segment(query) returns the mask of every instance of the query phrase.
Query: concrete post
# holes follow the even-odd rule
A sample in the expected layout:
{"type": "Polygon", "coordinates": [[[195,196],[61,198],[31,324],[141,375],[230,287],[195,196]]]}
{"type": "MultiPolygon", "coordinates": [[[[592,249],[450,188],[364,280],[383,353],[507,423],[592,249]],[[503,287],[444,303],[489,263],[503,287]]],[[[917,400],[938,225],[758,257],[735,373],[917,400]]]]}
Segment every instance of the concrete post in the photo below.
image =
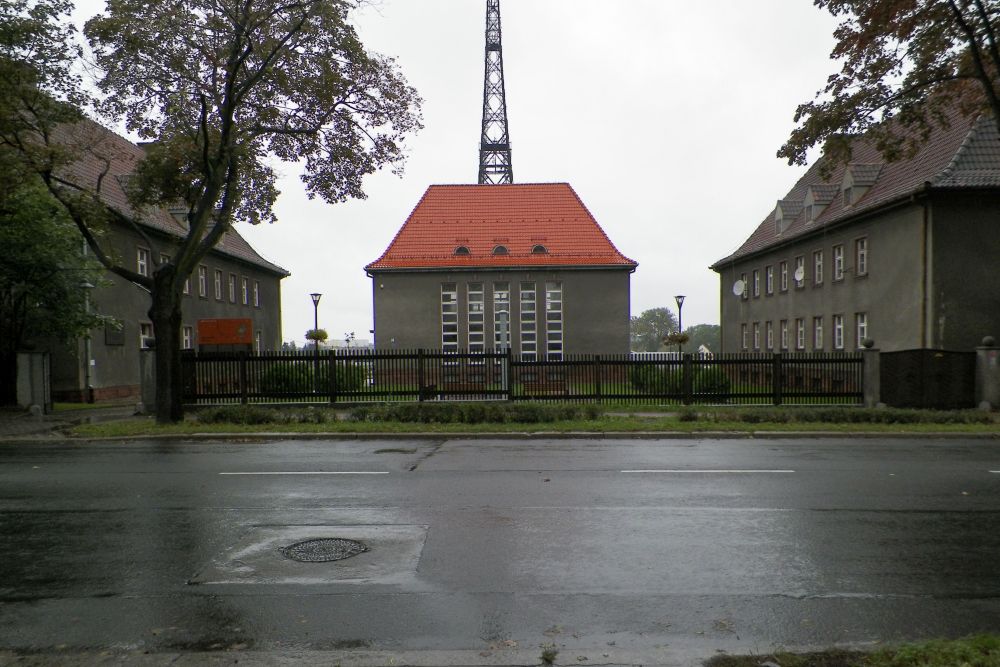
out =
{"type": "Polygon", "coordinates": [[[140,380],[140,388],[141,402],[137,409],[137,413],[149,414],[155,409],[156,387],[155,354],[152,349],[142,349],[139,354],[140,380]]]}
{"type": "Polygon", "coordinates": [[[880,349],[874,348],[874,342],[870,339],[865,339],[862,343],[863,375],[863,400],[865,408],[874,408],[881,407],[880,349]]]}
{"type": "Polygon", "coordinates": [[[17,400],[19,406],[43,414],[48,414],[52,412],[52,403],[50,377],[50,359],[48,353],[17,353],[17,400]]]}
{"type": "Polygon", "coordinates": [[[993,337],[989,336],[982,340],[982,346],[976,348],[976,356],[975,399],[978,406],[984,410],[993,410],[1000,407],[1000,348],[996,346],[996,341],[993,337]]]}

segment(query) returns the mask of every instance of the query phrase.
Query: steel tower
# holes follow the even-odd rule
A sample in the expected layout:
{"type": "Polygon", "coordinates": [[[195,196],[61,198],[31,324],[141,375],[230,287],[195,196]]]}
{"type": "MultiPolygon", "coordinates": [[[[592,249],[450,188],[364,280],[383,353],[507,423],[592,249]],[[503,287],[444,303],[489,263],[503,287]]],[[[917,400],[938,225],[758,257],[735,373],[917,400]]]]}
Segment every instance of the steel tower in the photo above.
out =
{"type": "Polygon", "coordinates": [[[482,133],[480,152],[479,184],[513,184],[513,178],[503,68],[500,0],[487,0],[484,95],[482,133]]]}

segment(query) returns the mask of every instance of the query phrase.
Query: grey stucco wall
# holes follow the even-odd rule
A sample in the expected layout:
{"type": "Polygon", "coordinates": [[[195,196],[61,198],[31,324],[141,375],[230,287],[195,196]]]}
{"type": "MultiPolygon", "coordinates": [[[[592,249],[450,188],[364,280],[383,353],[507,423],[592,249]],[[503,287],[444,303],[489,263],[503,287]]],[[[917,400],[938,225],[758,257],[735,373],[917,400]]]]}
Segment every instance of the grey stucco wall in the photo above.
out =
{"type": "MultiPolygon", "coordinates": [[[[456,283],[458,293],[459,327],[459,346],[464,349],[468,346],[467,285],[471,282],[484,282],[486,314],[486,346],[492,346],[493,303],[491,287],[494,282],[510,282],[512,310],[511,337],[513,352],[520,353],[520,327],[518,285],[522,282],[535,282],[539,327],[544,324],[545,285],[546,281],[561,281],[563,287],[564,354],[623,354],[629,351],[630,275],[629,270],[544,270],[406,272],[382,271],[373,274],[373,301],[375,344],[379,349],[439,349],[441,345],[441,283],[456,283]]],[[[544,348],[544,334],[539,329],[539,352],[544,348]]]]}
{"type": "MultiPolygon", "coordinates": [[[[183,325],[194,329],[193,346],[197,348],[197,324],[200,319],[223,318],[251,318],[255,332],[261,331],[261,349],[277,349],[281,342],[280,279],[276,274],[224,254],[212,252],[200,263],[208,269],[207,297],[200,297],[197,268],[191,279],[190,293],[182,297],[183,325]],[[223,292],[221,301],[214,297],[214,272],[217,268],[223,271],[223,292]],[[237,276],[236,304],[229,301],[228,282],[230,273],[237,276]],[[240,282],[244,276],[248,281],[250,306],[242,305],[240,282]],[[253,282],[258,280],[260,287],[260,308],[253,305],[253,282]]],[[[137,395],[139,381],[140,323],[149,322],[150,295],[146,290],[108,272],[105,277],[112,285],[93,290],[91,297],[92,312],[115,318],[123,326],[120,336],[121,344],[113,344],[114,334],[107,338],[104,328],[91,331],[93,365],[91,383],[100,398],[137,395]]],[[[51,347],[53,390],[60,398],[74,398],[73,393],[85,389],[84,343],[82,338],[69,345],[51,347]]],[[[137,247],[149,249],[151,257],[172,253],[170,239],[152,235],[152,244],[131,230],[116,226],[112,246],[118,260],[128,267],[135,269],[137,247]]],[[[149,269],[150,273],[155,269],[151,261],[149,269]]]]}
{"type": "Polygon", "coordinates": [[[939,349],[970,351],[981,345],[984,336],[1000,337],[1000,281],[997,276],[1000,260],[1000,202],[996,190],[936,194],[932,200],[933,290],[931,294],[930,346],[939,349]]]}
{"type": "Polygon", "coordinates": [[[741,352],[741,324],[748,324],[751,351],[753,322],[761,323],[761,351],[765,351],[765,322],[773,322],[775,351],[780,351],[780,320],[789,321],[789,351],[795,351],[795,319],[805,319],[805,351],[813,351],[813,317],[822,317],[824,326],[823,351],[833,350],[833,315],[844,315],[845,331],[845,350],[856,350],[855,313],[868,314],[868,335],[882,351],[920,348],[922,344],[921,328],[924,303],[923,268],[923,231],[924,207],[919,202],[908,205],[831,230],[825,230],[747,259],[741,260],[719,269],[723,352],[741,352]],[[749,282],[755,269],[761,272],[761,296],[753,297],[751,284],[748,300],[733,295],[732,286],[745,272],[749,282]],[[855,270],[855,240],[866,237],[868,246],[868,273],[860,277],[855,270]],[[845,250],[845,271],[843,280],[833,280],[833,247],[841,243],[845,250]],[[824,258],[824,278],[821,286],[814,283],[813,252],[822,249],[824,258]],[[793,277],[796,256],[805,257],[805,279],[801,288],[796,288],[793,277]],[[774,295],[766,295],[764,273],[769,264],[775,269],[774,295]],[[783,260],[789,263],[789,290],[780,292],[780,264],[783,260]]]}

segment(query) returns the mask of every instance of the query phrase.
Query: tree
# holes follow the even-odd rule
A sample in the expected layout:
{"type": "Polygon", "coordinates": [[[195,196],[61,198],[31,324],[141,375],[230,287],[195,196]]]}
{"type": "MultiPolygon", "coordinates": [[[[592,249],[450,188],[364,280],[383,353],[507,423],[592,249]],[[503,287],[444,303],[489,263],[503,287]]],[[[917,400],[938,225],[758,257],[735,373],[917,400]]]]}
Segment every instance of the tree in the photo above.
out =
{"type": "Polygon", "coordinates": [[[17,162],[4,152],[0,152],[0,247],[4,250],[0,265],[0,405],[16,404],[17,355],[27,344],[44,340],[71,341],[101,322],[87,310],[84,283],[98,284],[101,267],[83,256],[79,233],[64,211],[34,174],[25,174],[17,170],[17,162]]]}
{"type": "Polygon", "coordinates": [[[697,352],[700,346],[705,345],[710,351],[718,353],[721,349],[721,329],[719,325],[704,324],[700,324],[689,327],[685,332],[689,337],[689,341],[685,345],[685,349],[693,353],[697,352]]]}
{"type": "Polygon", "coordinates": [[[670,309],[665,307],[650,309],[642,312],[639,316],[632,316],[630,322],[630,336],[631,350],[638,352],[651,352],[660,350],[663,344],[663,339],[669,334],[677,331],[677,319],[670,309]]]}
{"type": "MultiPolygon", "coordinates": [[[[421,127],[417,92],[407,84],[393,60],[366,52],[348,18],[360,0],[110,0],[104,13],[88,21],[84,30],[103,76],[97,82],[104,97],[96,107],[108,117],[119,120],[150,144],[130,186],[133,207],[164,206],[184,210],[187,233],[149,276],[140,275],[102,246],[99,230],[108,215],[98,187],[90,190],[69,187],[59,176],[57,124],[34,112],[26,98],[58,97],[74,80],[37,71],[32,80],[15,82],[22,89],[16,116],[29,117],[18,143],[27,156],[43,145],[51,159],[32,159],[32,164],[72,218],[96,256],[107,269],[150,290],[157,381],[156,416],[158,423],[182,419],[180,356],[181,296],[185,280],[234,222],[274,222],[272,207],[277,197],[275,162],[301,163],[307,193],[332,203],[363,197],[362,178],[383,167],[402,168],[404,137],[421,127]]],[[[33,34],[47,35],[45,47],[63,53],[75,53],[64,18],[69,4],[61,0],[34,0],[35,13],[45,19],[33,34]]],[[[21,51],[37,56],[36,41],[27,40],[21,51]]],[[[31,70],[33,59],[21,58],[22,69],[31,70]]],[[[16,0],[23,14],[27,10],[30,0],[16,0]]]]}
{"type": "Polygon", "coordinates": [[[815,0],[815,5],[843,19],[835,33],[837,42],[831,57],[842,62],[841,72],[832,75],[813,101],[800,105],[795,115],[796,128],[777,154],[792,163],[805,164],[809,148],[821,144],[831,164],[850,161],[852,135],[866,134],[888,161],[911,157],[936,126],[946,126],[956,109],[963,117],[989,111],[1000,129],[1000,4],[994,0],[815,0]]]}

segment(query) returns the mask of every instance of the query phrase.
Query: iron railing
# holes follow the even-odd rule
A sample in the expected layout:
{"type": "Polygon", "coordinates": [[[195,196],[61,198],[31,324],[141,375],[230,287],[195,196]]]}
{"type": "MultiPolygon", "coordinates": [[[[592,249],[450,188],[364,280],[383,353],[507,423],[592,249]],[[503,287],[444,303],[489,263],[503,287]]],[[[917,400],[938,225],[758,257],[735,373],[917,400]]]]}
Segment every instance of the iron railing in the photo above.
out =
{"type": "Polygon", "coordinates": [[[538,360],[501,351],[452,353],[435,350],[340,350],[332,351],[265,352],[252,354],[185,353],[182,357],[184,403],[191,405],[246,403],[346,403],[431,400],[594,401],[634,403],[731,405],[858,404],[863,402],[863,361],[861,353],[692,355],[655,357],[624,355],[568,355],[558,360],[538,360]]]}

